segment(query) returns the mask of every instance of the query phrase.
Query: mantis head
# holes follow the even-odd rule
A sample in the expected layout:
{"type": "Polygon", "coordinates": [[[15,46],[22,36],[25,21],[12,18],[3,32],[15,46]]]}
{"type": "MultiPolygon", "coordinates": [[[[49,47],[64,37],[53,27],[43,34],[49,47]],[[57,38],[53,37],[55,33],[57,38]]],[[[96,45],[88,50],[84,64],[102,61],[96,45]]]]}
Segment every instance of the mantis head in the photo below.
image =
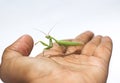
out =
{"type": "Polygon", "coordinates": [[[44,36],[48,39],[50,39],[52,37],[49,35],[44,36]]]}

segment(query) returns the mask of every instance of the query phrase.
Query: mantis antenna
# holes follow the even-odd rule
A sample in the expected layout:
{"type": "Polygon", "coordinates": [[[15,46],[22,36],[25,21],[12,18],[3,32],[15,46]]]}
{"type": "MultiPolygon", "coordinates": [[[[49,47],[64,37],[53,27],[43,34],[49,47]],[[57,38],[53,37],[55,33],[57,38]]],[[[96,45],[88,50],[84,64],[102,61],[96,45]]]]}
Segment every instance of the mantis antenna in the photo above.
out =
{"type": "Polygon", "coordinates": [[[48,34],[48,36],[50,32],[55,28],[56,24],[54,24],[52,28],[49,30],[48,34]]]}
{"type": "Polygon", "coordinates": [[[53,30],[57,23],[55,24],[54,24],[47,34],[44,32],[36,28],[35,29],[35,30],[40,32],[44,34],[45,36],[49,35],[52,30],[53,30]]]}
{"type": "Polygon", "coordinates": [[[48,35],[44,32],[38,29],[35,29],[35,30],[40,32],[47,36],[48,35]]]}

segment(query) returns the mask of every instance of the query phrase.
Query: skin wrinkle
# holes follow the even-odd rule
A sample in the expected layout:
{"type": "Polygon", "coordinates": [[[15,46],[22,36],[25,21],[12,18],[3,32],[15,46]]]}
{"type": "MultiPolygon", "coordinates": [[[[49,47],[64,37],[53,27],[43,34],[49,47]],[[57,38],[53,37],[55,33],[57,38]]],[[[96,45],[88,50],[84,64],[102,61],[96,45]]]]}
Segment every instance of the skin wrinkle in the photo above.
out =
{"type": "MultiPolygon", "coordinates": [[[[61,58],[60,61],[57,61],[56,58],[52,57],[51,59],[52,59],[58,63],[58,64],[66,66],[72,68],[74,68],[74,66],[81,65],[85,66],[84,65],[87,63],[76,63],[65,58],[61,58]],[[65,63],[67,64],[64,64],[65,63]]],[[[58,58],[59,58],[59,57],[58,56],[58,58]]],[[[77,68],[77,67],[76,66],[76,68],[77,68]]],[[[79,68],[79,67],[78,66],[78,68],[79,68]]]]}

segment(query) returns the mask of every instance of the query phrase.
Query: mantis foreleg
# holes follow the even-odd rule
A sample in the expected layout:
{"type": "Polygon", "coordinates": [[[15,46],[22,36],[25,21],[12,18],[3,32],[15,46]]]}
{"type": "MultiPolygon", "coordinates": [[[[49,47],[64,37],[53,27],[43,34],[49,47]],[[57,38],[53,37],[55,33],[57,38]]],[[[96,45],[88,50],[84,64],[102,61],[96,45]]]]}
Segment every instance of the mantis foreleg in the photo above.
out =
{"type": "Polygon", "coordinates": [[[53,46],[52,39],[49,39],[49,45],[43,42],[44,41],[39,41],[35,43],[35,45],[39,43],[40,43],[45,46],[48,46],[44,49],[49,49],[53,46]]]}

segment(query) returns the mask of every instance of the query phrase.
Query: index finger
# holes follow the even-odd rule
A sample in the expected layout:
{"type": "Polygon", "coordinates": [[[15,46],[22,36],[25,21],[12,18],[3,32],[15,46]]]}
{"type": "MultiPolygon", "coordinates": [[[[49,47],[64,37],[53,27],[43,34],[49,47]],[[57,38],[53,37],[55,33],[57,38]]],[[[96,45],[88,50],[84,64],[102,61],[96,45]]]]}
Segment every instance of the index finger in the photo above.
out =
{"type": "MultiPolygon", "coordinates": [[[[73,41],[78,42],[83,42],[85,44],[91,40],[93,37],[94,35],[91,31],[87,31],[77,36],[73,41]]],[[[81,46],[69,46],[66,52],[67,56],[69,54],[76,53],[76,52],[80,53],[82,48],[84,45],[79,45],[81,46]]]]}

